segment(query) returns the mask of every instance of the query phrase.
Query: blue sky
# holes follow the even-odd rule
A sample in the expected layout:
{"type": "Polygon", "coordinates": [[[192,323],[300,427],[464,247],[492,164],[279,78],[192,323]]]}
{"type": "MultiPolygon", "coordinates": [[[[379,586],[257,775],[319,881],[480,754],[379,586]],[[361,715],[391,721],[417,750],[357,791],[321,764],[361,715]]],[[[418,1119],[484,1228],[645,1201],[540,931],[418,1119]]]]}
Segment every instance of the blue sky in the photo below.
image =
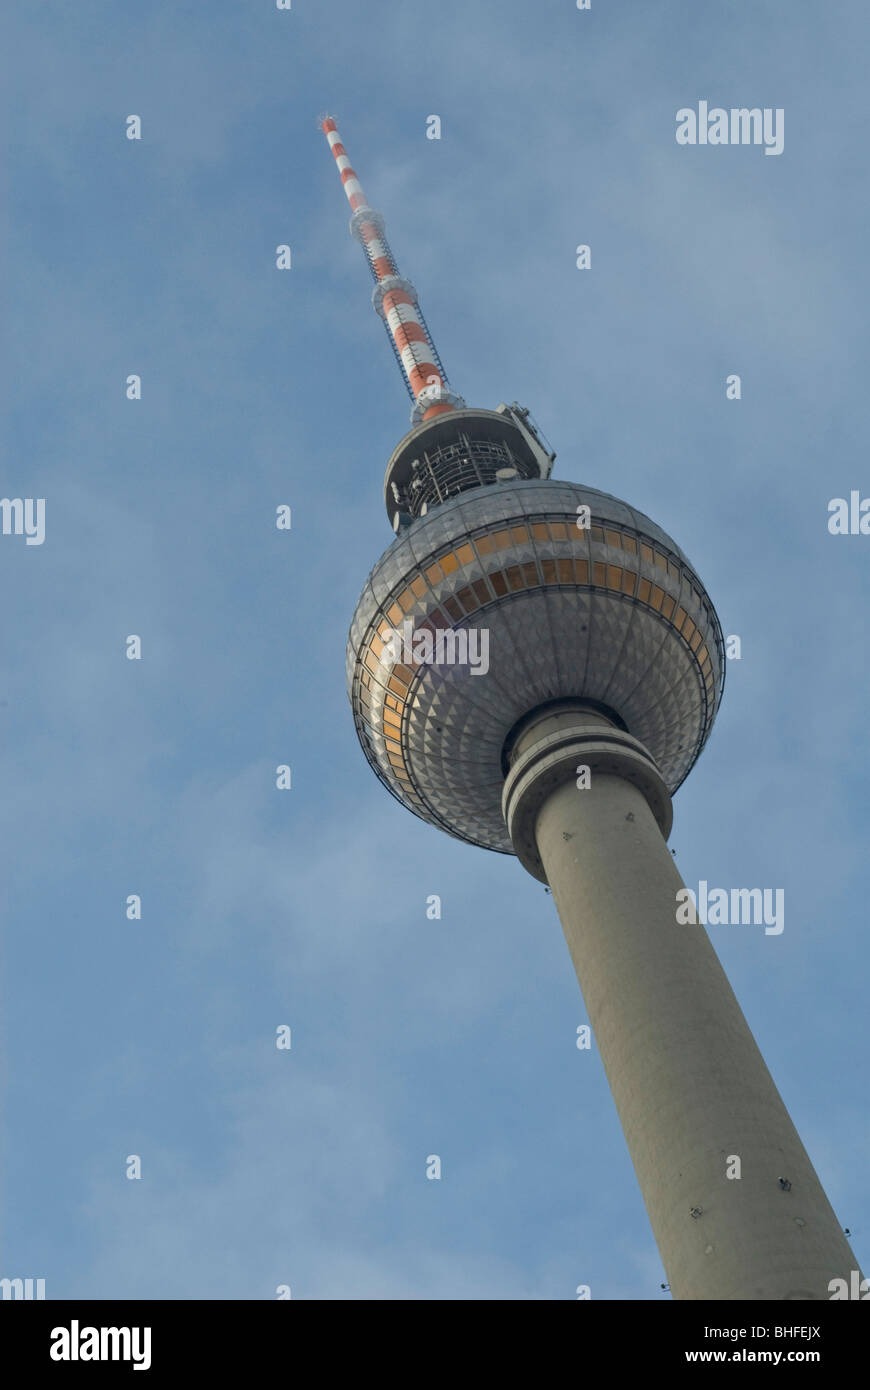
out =
{"type": "Polygon", "coordinates": [[[585,1282],[595,1298],[663,1299],[661,1267],[598,1055],[574,1047],[585,1012],[551,899],[513,860],[464,846],[408,815],[374,779],[356,742],[344,685],[345,634],[365,575],[392,537],[381,506],[382,468],[408,422],[408,399],[369,299],[370,281],[317,115],[331,110],[404,272],[413,278],[455,390],[484,408],[515,399],[529,405],[558,452],[555,474],[621,495],[665,527],[698,567],[726,631],[743,639],[708,748],[676,798],[672,845],[685,882],[785,888],[786,930],[710,929],[767,1062],[858,1255],[868,1264],[866,1051],[868,538],[827,534],[828,499],[868,493],[865,5],[781,0],[723,9],[679,3],[459,2],[419,5],[216,0],[156,5],[49,1],[6,17],[9,228],[3,496],[46,497],[46,543],[0,536],[6,615],[2,692],[4,1211],[1,1275],[45,1278],[47,1297],[270,1299],[286,1283],[296,1298],[567,1299],[585,1282]],[[785,152],[676,145],[674,113],[699,101],[785,109],[785,152]],[[292,792],[274,790],[279,763],[293,766],[292,792]],[[743,400],[725,401],[729,372],[742,375],[743,400]],[[293,507],[292,532],[273,527],[278,504],[293,507]],[[142,894],[142,922],[124,917],[129,893],[142,894]],[[125,378],[142,375],[142,401],[125,400],[125,378]],[[142,142],[124,138],[129,113],[143,118],[142,142]],[[275,1050],[277,1025],[292,1026],[292,1051],[275,1050]],[[143,660],[125,660],[129,633],[142,636],[143,660]],[[592,270],[574,268],[578,243],[592,246],[592,270]],[[280,243],[292,245],[292,271],[274,269],[280,243]],[[442,921],[426,920],[429,893],[442,895],[442,921]],[[131,1153],[142,1156],[142,1181],[124,1177],[131,1153]],[[443,1161],[441,1182],[424,1177],[430,1153],[443,1161]],[[425,139],[431,113],[442,116],[442,140],[425,139]]]}

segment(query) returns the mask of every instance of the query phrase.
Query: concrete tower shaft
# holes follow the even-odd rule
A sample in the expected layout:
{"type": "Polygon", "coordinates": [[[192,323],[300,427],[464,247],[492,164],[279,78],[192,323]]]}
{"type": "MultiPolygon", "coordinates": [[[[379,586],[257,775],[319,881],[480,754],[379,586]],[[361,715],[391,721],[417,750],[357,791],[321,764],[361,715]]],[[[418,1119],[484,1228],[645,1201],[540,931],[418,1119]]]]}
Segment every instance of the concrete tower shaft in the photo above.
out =
{"type": "Polygon", "coordinates": [[[676,893],[684,886],[665,841],[671,818],[668,790],[644,748],[600,714],[578,703],[528,717],[515,739],[504,794],[505,817],[517,852],[528,871],[550,884],[651,1223],[674,1297],[700,1300],[828,1300],[830,1282],[859,1268],[703,927],[676,923],[676,893]],[[591,784],[580,791],[574,773],[579,763],[591,767],[591,784]]]}

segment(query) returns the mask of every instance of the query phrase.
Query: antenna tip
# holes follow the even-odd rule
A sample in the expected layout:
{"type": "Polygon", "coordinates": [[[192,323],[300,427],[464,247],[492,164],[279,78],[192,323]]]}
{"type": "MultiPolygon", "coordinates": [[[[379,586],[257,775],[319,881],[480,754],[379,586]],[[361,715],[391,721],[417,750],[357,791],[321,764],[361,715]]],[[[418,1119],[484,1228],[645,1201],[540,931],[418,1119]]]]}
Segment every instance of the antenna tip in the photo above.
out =
{"type": "Polygon", "coordinates": [[[323,112],[318,116],[317,121],[318,128],[322,130],[325,134],[333,130],[337,129],[335,117],[327,112],[323,112]]]}

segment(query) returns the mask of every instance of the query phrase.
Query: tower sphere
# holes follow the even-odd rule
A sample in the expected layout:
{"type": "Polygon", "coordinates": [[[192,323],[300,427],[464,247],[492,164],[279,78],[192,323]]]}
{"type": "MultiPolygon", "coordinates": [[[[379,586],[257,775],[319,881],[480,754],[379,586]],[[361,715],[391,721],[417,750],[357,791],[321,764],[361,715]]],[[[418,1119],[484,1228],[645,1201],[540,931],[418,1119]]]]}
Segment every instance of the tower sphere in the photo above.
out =
{"type": "Polygon", "coordinates": [[[511,420],[492,411],[455,411],[407,435],[388,466],[386,492],[396,505],[397,538],[371,570],[357,605],[346,650],[348,688],[359,740],[378,777],[410,811],[468,843],[512,854],[501,803],[512,733],[530,712],[558,701],[588,700],[645,745],[671,792],[685,779],[708,737],[721,699],[726,660],[718,616],[692,565],[674,541],[650,517],[603,491],[542,476],[511,420]],[[461,659],[465,648],[452,637],[438,658],[436,634],[449,631],[469,634],[468,660],[461,659]],[[514,439],[507,460],[500,436],[514,439]]]}

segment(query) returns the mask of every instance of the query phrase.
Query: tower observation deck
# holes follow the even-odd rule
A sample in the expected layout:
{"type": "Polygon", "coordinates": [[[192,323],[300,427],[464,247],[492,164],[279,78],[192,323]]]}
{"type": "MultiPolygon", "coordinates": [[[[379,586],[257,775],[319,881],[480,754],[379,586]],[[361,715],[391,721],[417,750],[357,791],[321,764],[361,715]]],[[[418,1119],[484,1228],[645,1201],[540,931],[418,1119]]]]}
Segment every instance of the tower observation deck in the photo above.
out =
{"type": "Polygon", "coordinates": [[[407,809],[455,838],[518,858],[530,874],[551,887],[673,1295],[685,1299],[828,1299],[830,1282],[858,1266],[751,1034],[702,924],[678,925],[676,907],[683,884],[666,843],[672,820],[671,797],[692,769],[713,727],[724,689],[725,651],[719,618],[693,563],[660,525],[628,503],[596,488],[551,478],[554,454],[526,409],[516,404],[472,410],[451,388],[410,281],[399,275],[381,216],[370,208],[331,116],[321,122],[352,208],[351,231],[363,246],[376,283],[374,295],[413,402],[411,426],[387,462],[383,495],[394,538],[363,584],[347,643],[347,686],[361,748],[380,781],[407,809]],[[742,1179],[727,1180],[726,1157],[741,1156],[742,1179]]]}

